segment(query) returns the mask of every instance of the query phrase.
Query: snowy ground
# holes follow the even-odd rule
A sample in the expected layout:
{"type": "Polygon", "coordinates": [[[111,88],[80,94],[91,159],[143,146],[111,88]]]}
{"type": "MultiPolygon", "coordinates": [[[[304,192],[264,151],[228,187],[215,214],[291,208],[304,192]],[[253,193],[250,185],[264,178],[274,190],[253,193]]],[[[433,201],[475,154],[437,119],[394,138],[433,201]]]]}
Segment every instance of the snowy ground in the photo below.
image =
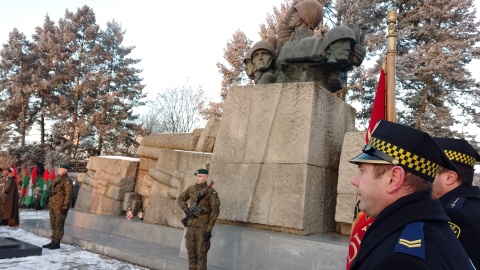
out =
{"type": "MultiPolygon", "coordinates": [[[[45,269],[51,270],[60,269],[76,269],[80,270],[95,269],[121,270],[134,269],[147,269],[101,255],[87,251],[79,247],[68,245],[62,243],[60,249],[55,250],[43,249],[41,256],[35,256],[7,259],[0,259],[0,269],[13,269],[17,270],[30,269],[34,270],[45,269]]],[[[11,237],[40,247],[51,240],[25,231],[19,228],[11,228],[4,226],[0,226],[0,237],[11,237]]],[[[48,210],[36,211],[32,209],[21,209],[20,216],[20,220],[25,219],[49,219],[48,210]]]]}

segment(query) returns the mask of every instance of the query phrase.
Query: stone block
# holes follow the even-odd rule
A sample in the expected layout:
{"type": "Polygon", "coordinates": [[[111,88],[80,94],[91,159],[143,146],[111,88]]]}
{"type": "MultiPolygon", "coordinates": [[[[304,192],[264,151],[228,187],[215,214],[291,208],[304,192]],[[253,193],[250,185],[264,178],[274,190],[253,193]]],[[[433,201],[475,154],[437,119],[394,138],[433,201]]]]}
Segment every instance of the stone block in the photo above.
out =
{"type": "Polygon", "coordinates": [[[194,149],[198,152],[213,152],[213,150],[218,130],[219,126],[220,120],[213,117],[209,119],[199,138],[196,149],[194,149]]]}
{"type": "Polygon", "coordinates": [[[229,91],[222,120],[218,133],[212,162],[231,163],[305,163],[324,167],[328,166],[337,167],[344,132],[354,130],[355,110],[329,92],[314,83],[300,83],[298,84],[273,84],[243,87],[233,87],[229,91]]]}
{"type": "Polygon", "coordinates": [[[337,196],[337,201],[335,209],[335,221],[339,222],[348,223],[352,223],[354,213],[354,209],[356,201],[356,195],[354,194],[338,193],[337,196]]]}
{"type": "Polygon", "coordinates": [[[91,207],[90,211],[94,213],[104,214],[115,215],[121,215],[122,213],[122,208],[123,204],[122,201],[116,200],[102,195],[95,192],[92,192],[92,200],[91,207]]]}
{"type": "Polygon", "coordinates": [[[219,193],[222,203],[220,219],[266,225],[274,229],[289,228],[298,233],[305,234],[335,231],[335,214],[336,192],[338,177],[338,166],[343,139],[345,132],[354,130],[355,110],[329,92],[314,83],[299,83],[297,84],[275,84],[230,88],[218,132],[210,170],[210,178],[218,182],[215,188],[219,193]]]}
{"type": "Polygon", "coordinates": [[[338,222],[349,223],[351,224],[353,219],[353,214],[356,201],[356,192],[354,187],[351,183],[351,179],[355,176],[358,170],[357,165],[347,162],[359,154],[365,145],[365,132],[347,132],[344,137],[343,145],[340,157],[337,191],[336,208],[335,220],[338,222]]]}
{"type": "Polygon", "coordinates": [[[184,213],[175,200],[157,196],[150,196],[145,210],[145,214],[144,221],[148,223],[164,225],[177,228],[183,228],[181,221],[185,214],[184,213]]]}
{"type": "Polygon", "coordinates": [[[141,146],[152,147],[156,148],[171,149],[182,150],[193,151],[196,146],[197,141],[198,143],[199,134],[187,133],[164,133],[160,134],[158,133],[154,133],[147,137],[143,138],[141,142],[141,146]]]}
{"type": "Polygon", "coordinates": [[[85,211],[90,211],[91,207],[92,197],[93,187],[85,183],[83,183],[80,187],[79,191],[75,205],[75,209],[77,209],[85,211]]]}
{"type": "Polygon", "coordinates": [[[339,167],[339,175],[337,191],[339,193],[344,193],[355,194],[355,189],[350,180],[354,177],[358,170],[357,165],[347,162],[359,154],[360,154],[362,150],[365,145],[365,132],[347,132],[344,137],[342,151],[341,151],[339,167]]]}
{"type": "Polygon", "coordinates": [[[156,160],[157,159],[158,159],[158,148],[152,146],[148,146],[140,145],[137,149],[137,155],[142,158],[147,158],[156,160]]]}

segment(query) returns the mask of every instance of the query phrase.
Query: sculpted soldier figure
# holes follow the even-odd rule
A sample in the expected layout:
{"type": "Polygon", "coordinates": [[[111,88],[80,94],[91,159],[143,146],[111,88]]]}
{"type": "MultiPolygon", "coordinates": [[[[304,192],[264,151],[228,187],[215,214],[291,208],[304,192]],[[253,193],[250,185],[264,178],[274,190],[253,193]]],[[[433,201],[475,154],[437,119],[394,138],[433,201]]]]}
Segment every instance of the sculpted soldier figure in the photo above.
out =
{"type": "Polygon", "coordinates": [[[60,164],[58,170],[57,175],[52,186],[50,190],[49,206],[50,220],[51,230],[52,228],[51,242],[47,244],[42,246],[43,248],[56,249],[60,249],[60,242],[63,237],[64,233],[64,226],[68,211],[72,200],[73,192],[73,184],[72,180],[68,176],[68,171],[70,168],[68,164],[60,164]]]}
{"type": "Polygon", "coordinates": [[[207,270],[207,254],[210,247],[210,239],[212,236],[212,229],[220,212],[219,208],[220,204],[220,200],[216,191],[207,184],[209,170],[203,169],[198,169],[194,174],[196,177],[195,184],[190,186],[182,193],[177,198],[178,205],[182,208],[186,215],[182,222],[187,228],[185,239],[188,256],[189,266],[189,270],[207,270]],[[188,204],[190,201],[190,207],[188,204]]]}
{"type": "Polygon", "coordinates": [[[254,44],[254,46],[250,49],[251,53],[251,57],[253,65],[254,75],[254,82],[257,84],[275,83],[275,72],[274,67],[277,56],[274,48],[272,44],[267,41],[263,40],[254,44]]]}
{"type": "Polygon", "coordinates": [[[252,60],[252,49],[249,49],[246,53],[244,58],[243,61],[243,62],[245,66],[245,72],[247,76],[250,80],[254,80],[254,78],[255,70],[251,58],[252,60]]]}

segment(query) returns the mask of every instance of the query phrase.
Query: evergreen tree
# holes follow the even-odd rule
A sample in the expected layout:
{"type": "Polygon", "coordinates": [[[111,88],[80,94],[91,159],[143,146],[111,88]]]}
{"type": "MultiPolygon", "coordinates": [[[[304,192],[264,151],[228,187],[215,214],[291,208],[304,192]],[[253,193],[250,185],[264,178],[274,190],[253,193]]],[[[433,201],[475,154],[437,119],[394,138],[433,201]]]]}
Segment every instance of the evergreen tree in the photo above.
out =
{"type": "Polygon", "coordinates": [[[62,51],[62,45],[59,36],[58,29],[48,15],[46,15],[43,27],[37,27],[34,34],[32,36],[33,40],[32,45],[32,54],[36,60],[34,73],[32,76],[32,86],[39,100],[40,118],[38,122],[40,129],[40,144],[44,145],[47,134],[46,133],[46,117],[55,118],[55,115],[51,113],[49,109],[52,104],[58,103],[58,96],[54,95],[57,86],[62,83],[58,72],[57,71],[60,67],[58,63],[62,62],[64,54],[62,51]]]}
{"type": "Polygon", "coordinates": [[[4,123],[3,127],[4,131],[8,131],[10,124],[13,129],[20,137],[21,145],[24,146],[26,135],[34,123],[34,118],[38,110],[38,105],[34,103],[33,96],[34,92],[32,86],[32,75],[34,68],[34,60],[30,51],[31,46],[24,34],[20,32],[15,28],[9,35],[9,40],[3,47],[0,53],[1,57],[0,66],[0,95],[1,99],[0,104],[0,119],[4,123]]]}
{"type": "Polygon", "coordinates": [[[104,147],[108,146],[108,153],[123,154],[136,154],[127,152],[132,144],[138,147],[139,143],[136,139],[136,135],[142,135],[141,125],[136,123],[138,116],[133,114],[132,108],[145,104],[139,100],[145,96],[141,93],[144,87],[141,83],[142,79],[138,76],[141,70],[132,67],[141,61],[127,57],[135,47],[123,47],[122,44],[125,32],[117,22],[113,21],[107,23],[107,27],[105,31],[100,31],[99,42],[103,57],[103,63],[100,64],[98,74],[102,83],[99,86],[95,98],[87,97],[86,103],[94,109],[92,125],[95,129],[98,146],[96,151],[101,152],[104,147]]]}

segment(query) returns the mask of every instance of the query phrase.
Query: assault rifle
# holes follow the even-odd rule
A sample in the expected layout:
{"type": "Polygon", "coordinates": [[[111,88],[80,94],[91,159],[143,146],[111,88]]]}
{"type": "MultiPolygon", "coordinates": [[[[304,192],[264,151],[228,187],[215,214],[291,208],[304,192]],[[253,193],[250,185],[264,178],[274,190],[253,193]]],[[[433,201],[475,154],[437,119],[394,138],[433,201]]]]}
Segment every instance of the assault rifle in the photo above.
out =
{"type": "Polygon", "coordinates": [[[192,219],[196,218],[196,217],[190,209],[191,209],[199,214],[202,214],[202,210],[199,206],[198,208],[198,204],[203,198],[208,189],[212,187],[214,183],[212,180],[209,185],[203,190],[202,190],[196,198],[192,205],[188,208],[185,209],[185,213],[186,215],[181,221],[184,226],[187,227],[188,223],[189,220],[192,219]]]}

